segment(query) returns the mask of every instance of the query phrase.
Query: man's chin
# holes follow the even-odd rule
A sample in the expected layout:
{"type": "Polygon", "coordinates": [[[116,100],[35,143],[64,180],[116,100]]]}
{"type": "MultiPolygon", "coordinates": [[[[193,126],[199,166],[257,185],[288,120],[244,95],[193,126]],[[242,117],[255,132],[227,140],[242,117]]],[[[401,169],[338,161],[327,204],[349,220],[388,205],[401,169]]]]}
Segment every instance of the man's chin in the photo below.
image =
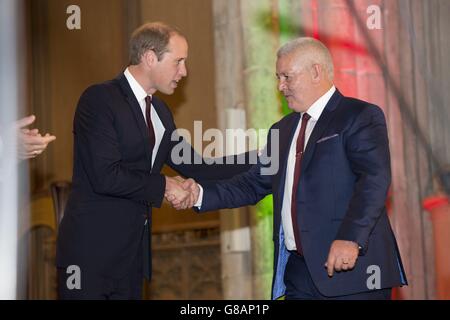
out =
{"type": "Polygon", "coordinates": [[[288,102],[287,104],[288,108],[294,112],[302,113],[306,111],[304,107],[292,102],[286,101],[288,102]]]}
{"type": "Polygon", "coordinates": [[[294,112],[299,112],[298,109],[298,107],[293,104],[288,102],[287,107],[288,105],[288,108],[294,112]]]}
{"type": "Polygon", "coordinates": [[[174,93],[175,89],[176,88],[168,88],[163,90],[158,90],[162,93],[166,95],[172,95],[174,93]]]}

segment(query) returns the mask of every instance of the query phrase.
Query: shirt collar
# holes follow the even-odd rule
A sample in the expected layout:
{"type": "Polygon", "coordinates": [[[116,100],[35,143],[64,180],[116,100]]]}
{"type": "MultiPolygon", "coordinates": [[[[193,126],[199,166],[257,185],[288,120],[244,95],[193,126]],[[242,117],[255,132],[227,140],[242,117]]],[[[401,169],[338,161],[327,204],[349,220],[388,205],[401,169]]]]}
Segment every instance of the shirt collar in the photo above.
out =
{"type": "Polygon", "coordinates": [[[311,117],[313,120],[318,121],[323,111],[336,90],[335,86],[333,85],[330,89],[329,91],[328,91],[312,104],[310,108],[306,111],[311,117]]]}
{"type": "Polygon", "coordinates": [[[139,102],[145,99],[148,95],[142,87],[133,76],[131,73],[128,68],[124,71],[124,74],[136,98],[138,102],[139,102]]]}

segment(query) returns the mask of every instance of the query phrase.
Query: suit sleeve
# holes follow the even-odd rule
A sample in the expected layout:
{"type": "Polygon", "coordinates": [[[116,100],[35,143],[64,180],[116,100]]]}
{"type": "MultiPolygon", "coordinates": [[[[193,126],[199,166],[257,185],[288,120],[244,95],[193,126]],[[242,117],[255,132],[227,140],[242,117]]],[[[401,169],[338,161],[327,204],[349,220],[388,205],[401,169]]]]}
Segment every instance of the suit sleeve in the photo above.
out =
{"type": "Polygon", "coordinates": [[[362,247],[361,254],[364,254],[367,250],[369,237],[379,218],[385,209],[385,202],[391,179],[389,144],[386,123],[383,112],[378,107],[371,105],[363,110],[358,116],[353,125],[346,142],[347,154],[351,168],[357,177],[353,194],[350,201],[348,209],[337,235],[336,239],[353,241],[357,243],[362,247]]]}
{"type": "Polygon", "coordinates": [[[236,208],[248,205],[254,205],[272,192],[271,183],[271,176],[261,174],[262,164],[258,163],[249,170],[230,179],[217,181],[206,181],[202,184],[203,190],[203,201],[199,212],[203,212],[228,208],[236,208]]]}
{"type": "Polygon", "coordinates": [[[104,195],[129,199],[157,207],[161,206],[165,188],[165,177],[159,174],[151,174],[147,171],[128,168],[122,161],[117,135],[114,125],[114,116],[108,106],[108,101],[103,89],[94,87],[86,91],[80,99],[74,121],[74,134],[79,146],[77,150],[81,159],[83,167],[93,188],[94,192],[104,195]]]}
{"type": "Polygon", "coordinates": [[[269,132],[268,142],[266,147],[257,159],[257,163],[248,170],[230,179],[218,181],[207,181],[202,184],[203,190],[203,201],[199,212],[209,211],[218,209],[242,207],[248,205],[254,205],[268,195],[272,193],[272,183],[273,177],[278,169],[278,146],[279,141],[276,138],[274,148],[271,147],[272,143],[272,139],[273,127],[269,132]],[[277,169],[273,170],[275,166],[277,169]]]}
{"type": "Polygon", "coordinates": [[[166,163],[173,169],[185,177],[192,178],[197,181],[200,182],[211,180],[219,180],[228,179],[234,176],[247,171],[257,162],[257,151],[253,151],[233,156],[218,158],[204,158],[194,150],[192,146],[181,137],[178,137],[175,132],[175,138],[173,139],[168,158],[166,163]]]}

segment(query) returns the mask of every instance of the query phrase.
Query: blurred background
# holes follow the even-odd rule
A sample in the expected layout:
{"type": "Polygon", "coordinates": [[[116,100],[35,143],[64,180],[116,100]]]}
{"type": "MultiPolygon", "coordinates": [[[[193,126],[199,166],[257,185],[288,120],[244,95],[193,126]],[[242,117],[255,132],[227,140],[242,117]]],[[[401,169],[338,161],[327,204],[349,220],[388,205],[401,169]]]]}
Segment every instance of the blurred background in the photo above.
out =
{"type": "MultiPolygon", "coordinates": [[[[410,286],[394,291],[394,299],[450,299],[450,206],[448,201],[450,160],[450,36],[450,1],[446,0],[85,0],[0,0],[0,130],[25,115],[34,114],[38,118],[34,126],[57,137],[44,153],[35,159],[17,162],[5,146],[5,139],[15,139],[2,132],[0,145],[0,299],[56,299],[55,243],[58,221],[63,212],[72,173],[72,120],[79,96],[88,85],[111,79],[124,71],[128,63],[128,39],[135,28],[148,21],[162,21],[179,28],[189,41],[188,76],[172,96],[162,96],[173,112],[177,126],[193,132],[194,121],[202,121],[203,130],[210,128],[244,128],[267,129],[289,111],[277,90],[275,72],[276,51],[284,42],[299,36],[312,36],[324,42],[331,49],[336,69],[336,86],[345,94],[378,104],[384,111],[388,122],[392,165],[392,184],[387,204],[392,225],[397,238],[410,286]]],[[[271,200],[269,196],[255,207],[230,210],[199,216],[190,211],[176,212],[166,204],[153,215],[154,280],[144,288],[145,299],[270,299],[273,257],[271,200]]],[[[169,175],[176,175],[166,168],[164,172],[169,175]]]]}

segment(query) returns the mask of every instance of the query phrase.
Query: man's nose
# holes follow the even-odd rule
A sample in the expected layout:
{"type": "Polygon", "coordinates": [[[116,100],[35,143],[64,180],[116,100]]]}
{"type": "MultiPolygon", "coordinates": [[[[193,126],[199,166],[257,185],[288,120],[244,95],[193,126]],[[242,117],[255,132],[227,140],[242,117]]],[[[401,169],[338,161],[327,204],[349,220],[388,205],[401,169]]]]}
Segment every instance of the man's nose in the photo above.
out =
{"type": "Polygon", "coordinates": [[[186,77],[187,75],[187,68],[185,64],[183,64],[182,66],[181,64],[180,70],[180,74],[182,77],[186,77]]]}
{"type": "Polygon", "coordinates": [[[278,81],[278,89],[279,91],[283,91],[284,88],[285,90],[285,81],[281,79],[279,80],[278,81]]]}

